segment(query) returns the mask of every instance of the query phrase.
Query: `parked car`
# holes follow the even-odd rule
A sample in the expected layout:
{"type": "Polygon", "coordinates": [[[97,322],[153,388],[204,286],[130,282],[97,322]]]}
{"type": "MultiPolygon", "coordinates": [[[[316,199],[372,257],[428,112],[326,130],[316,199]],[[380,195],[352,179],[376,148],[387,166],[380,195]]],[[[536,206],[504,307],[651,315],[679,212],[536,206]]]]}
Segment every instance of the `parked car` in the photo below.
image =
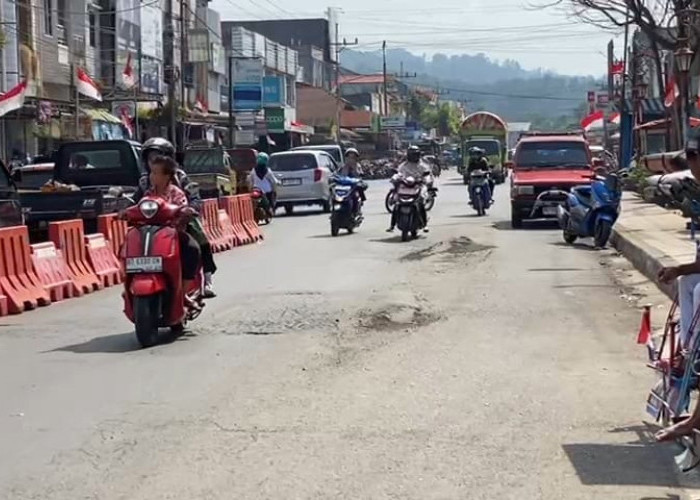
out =
{"type": "Polygon", "coordinates": [[[304,146],[292,148],[292,151],[308,150],[317,151],[322,151],[328,153],[333,159],[338,166],[342,166],[344,163],[344,151],[342,147],[336,144],[328,144],[324,145],[318,145],[304,146]]]}
{"type": "Polygon", "coordinates": [[[338,169],[338,165],[327,152],[316,150],[292,150],[271,155],[268,166],[280,181],[281,185],[278,189],[277,206],[283,206],[287,214],[293,213],[294,207],[301,205],[309,206],[314,205],[320,205],[326,213],[330,212],[331,194],[330,181],[331,177],[338,169]]]}

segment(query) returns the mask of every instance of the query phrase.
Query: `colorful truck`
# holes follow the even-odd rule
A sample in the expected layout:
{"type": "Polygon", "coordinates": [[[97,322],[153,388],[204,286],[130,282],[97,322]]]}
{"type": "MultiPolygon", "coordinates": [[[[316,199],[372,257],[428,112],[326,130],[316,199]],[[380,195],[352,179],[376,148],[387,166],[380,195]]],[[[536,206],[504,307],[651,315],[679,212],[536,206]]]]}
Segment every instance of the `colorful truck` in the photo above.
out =
{"type": "Polygon", "coordinates": [[[507,126],[505,121],[495,114],[487,112],[477,112],[470,115],[462,122],[460,132],[462,141],[462,164],[459,170],[464,179],[464,184],[468,183],[466,172],[469,160],[469,148],[478,147],[485,150],[488,161],[492,168],[492,174],[496,183],[503,183],[508,175],[505,167],[507,150],[507,126]]]}

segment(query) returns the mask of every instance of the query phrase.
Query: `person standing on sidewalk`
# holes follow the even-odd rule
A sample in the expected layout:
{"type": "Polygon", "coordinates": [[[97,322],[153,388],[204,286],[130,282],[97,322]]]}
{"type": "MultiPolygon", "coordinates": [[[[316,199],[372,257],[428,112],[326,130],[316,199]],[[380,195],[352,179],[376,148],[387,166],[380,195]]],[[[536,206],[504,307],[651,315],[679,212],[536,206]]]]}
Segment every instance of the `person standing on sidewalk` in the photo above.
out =
{"type": "MultiPolygon", "coordinates": [[[[696,312],[700,307],[700,245],[696,244],[696,257],[695,262],[682,265],[664,268],[659,272],[658,279],[664,283],[670,283],[675,280],[677,281],[679,307],[680,311],[680,339],[681,347],[685,348],[691,345],[693,338],[698,332],[698,328],[691,332],[692,325],[696,312]]],[[[670,441],[691,433],[695,429],[700,428],[700,404],[697,404],[693,414],[680,422],[657,433],[655,438],[659,441],[670,441]]],[[[696,136],[688,140],[685,151],[687,162],[692,174],[696,181],[700,182],[700,136],[696,136]]]]}

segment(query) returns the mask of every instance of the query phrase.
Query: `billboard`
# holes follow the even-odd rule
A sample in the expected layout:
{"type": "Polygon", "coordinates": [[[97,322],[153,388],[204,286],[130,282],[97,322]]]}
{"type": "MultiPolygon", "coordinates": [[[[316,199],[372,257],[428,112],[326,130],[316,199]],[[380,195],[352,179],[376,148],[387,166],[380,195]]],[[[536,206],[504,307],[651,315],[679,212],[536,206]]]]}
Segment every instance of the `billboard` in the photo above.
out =
{"type": "Polygon", "coordinates": [[[402,129],[406,127],[406,123],[405,116],[381,116],[381,129],[402,129]]]}
{"type": "Polygon", "coordinates": [[[269,76],[265,76],[263,79],[263,103],[264,107],[283,107],[286,102],[286,83],[283,77],[269,76]]]}
{"type": "Polygon", "coordinates": [[[141,50],[140,73],[140,86],[141,92],[155,94],[161,94],[163,91],[161,83],[163,78],[163,46],[162,42],[163,22],[163,14],[159,1],[142,4],[141,11],[141,50]]]}
{"type": "Polygon", "coordinates": [[[263,63],[261,59],[253,58],[235,58],[233,61],[232,88],[233,102],[233,107],[235,111],[257,111],[262,109],[263,85],[263,63]]]}

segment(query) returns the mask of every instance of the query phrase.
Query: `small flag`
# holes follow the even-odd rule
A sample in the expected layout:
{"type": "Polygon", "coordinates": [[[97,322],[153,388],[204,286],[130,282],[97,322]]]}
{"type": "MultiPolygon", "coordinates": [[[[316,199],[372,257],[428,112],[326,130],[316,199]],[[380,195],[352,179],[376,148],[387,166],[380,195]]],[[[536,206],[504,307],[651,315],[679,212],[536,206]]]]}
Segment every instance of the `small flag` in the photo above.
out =
{"type": "Polygon", "coordinates": [[[98,101],[102,101],[102,96],[99,90],[97,85],[90,77],[82,68],[78,67],[77,70],[77,79],[76,83],[77,89],[79,93],[86,96],[98,101]]]}
{"type": "Polygon", "coordinates": [[[128,53],[127,60],[124,69],[122,73],[122,85],[124,89],[130,89],[134,87],[136,83],[133,68],[132,61],[132,57],[131,53],[128,53]]]}
{"type": "Polygon", "coordinates": [[[619,112],[615,112],[613,113],[612,113],[609,119],[610,123],[617,125],[621,124],[620,123],[621,116],[619,112]]]}
{"type": "Polygon", "coordinates": [[[675,77],[671,77],[668,82],[665,91],[665,97],[664,104],[666,108],[670,108],[674,105],[680,94],[679,88],[676,82],[675,77]]]}
{"type": "Polygon", "coordinates": [[[208,112],[208,106],[206,102],[206,100],[204,100],[200,97],[198,97],[195,103],[194,109],[199,112],[205,114],[209,113],[208,112]]]}
{"type": "Polygon", "coordinates": [[[585,117],[581,122],[582,128],[586,131],[596,128],[601,128],[604,126],[604,122],[605,116],[603,111],[597,111],[585,117]]]}
{"type": "Polygon", "coordinates": [[[127,106],[122,106],[120,110],[120,118],[124,127],[128,131],[129,138],[133,138],[134,134],[133,125],[133,120],[129,115],[129,111],[127,106]]]}
{"type": "Polygon", "coordinates": [[[17,85],[0,96],[0,117],[14,110],[22,108],[24,101],[27,88],[27,81],[24,80],[17,85]]]}
{"type": "Polygon", "coordinates": [[[624,66],[624,61],[615,61],[611,64],[611,68],[610,71],[612,75],[622,75],[624,72],[625,64],[624,66]]]}

